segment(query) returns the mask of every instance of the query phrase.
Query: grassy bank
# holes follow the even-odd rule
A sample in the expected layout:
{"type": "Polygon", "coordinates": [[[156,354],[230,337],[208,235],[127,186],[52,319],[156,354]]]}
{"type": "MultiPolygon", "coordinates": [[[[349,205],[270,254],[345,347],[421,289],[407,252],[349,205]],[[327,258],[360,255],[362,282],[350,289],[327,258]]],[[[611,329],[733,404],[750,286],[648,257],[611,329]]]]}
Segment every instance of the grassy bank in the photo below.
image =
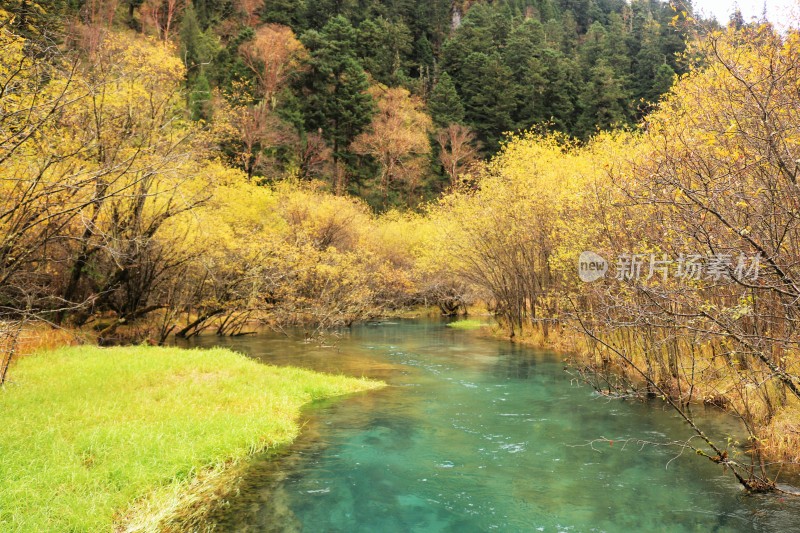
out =
{"type": "Polygon", "coordinates": [[[478,320],[470,319],[463,319],[448,323],[447,326],[454,329],[469,330],[473,330],[492,326],[492,324],[478,320]]]}
{"type": "Polygon", "coordinates": [[[380,387],[379,382],[325,375],[299,369],[267,367],[227,350],[191,350],[145,347],[116,348],[72,347],[21,358],[11,372],[10,381],[0,392],[0,531],[106,531],[134,524],[146,529],[157,527],[152,518],[168,508],[179,509],[182,495],[220,481],[221,472],[255,452],[291,442],[298,433],[299,408],[313,400],[380,387]]]}

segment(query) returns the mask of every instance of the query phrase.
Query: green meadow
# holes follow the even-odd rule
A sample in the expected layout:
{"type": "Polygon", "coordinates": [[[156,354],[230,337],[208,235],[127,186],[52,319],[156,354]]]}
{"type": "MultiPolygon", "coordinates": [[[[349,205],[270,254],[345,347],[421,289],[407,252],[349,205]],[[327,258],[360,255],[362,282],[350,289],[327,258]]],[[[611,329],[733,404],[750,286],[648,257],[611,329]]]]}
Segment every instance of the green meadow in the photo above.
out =
{"type": "Polygon", "coordinates": [[[82,346],[61,349],[21,358],[12,369],[9,381],[0,391],[0,531],[108,531],[114,529],[155,529],[195,491],[204,490],[203,484],[223,482],[220,474],[255,453],[289,444],[299,433],[300,407],[316,400],[381,387],[378,382],[263,365],[226,349],[198,350],[147,347],[105,348],[82,346]]]}

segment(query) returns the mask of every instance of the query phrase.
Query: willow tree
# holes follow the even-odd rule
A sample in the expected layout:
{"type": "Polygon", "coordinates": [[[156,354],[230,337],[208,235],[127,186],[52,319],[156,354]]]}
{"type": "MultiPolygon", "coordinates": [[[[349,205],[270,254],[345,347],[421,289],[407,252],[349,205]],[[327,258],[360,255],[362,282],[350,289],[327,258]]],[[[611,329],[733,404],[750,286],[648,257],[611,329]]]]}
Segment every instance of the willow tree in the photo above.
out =
{"type": "MultiPolygon", "coordinates": [[[[42,279],[35,271],[41,267],[42,256],[61,238],[63,229],[71,224],[88,202],[82,192],[93,183],[91,177],[81,169],[58,157],[45,157],[41,150],[60,143],[57,122],[73,103],[85,100],[88,93],[75,82],[78,63],[11,32],[5,11],[0,10],[0,125],[0,385],[3,381],[16,349],[17,340],[22,323],[34,316],[47,292],[42,290],[42,279]]],[[[86,148],[86,142],[71,146],[71,151],[79,153],[86,148]]]]}
{"type": "Polygon", "coordinates": [[[561,135],[545,136],[529,133],[511,138],[502,151],[476,179],[475,187],[461,188],[443,199],[433,211],[436,239],[431,246],[432,262],[440,264],[458,278],[469,282],[486,301],[490,302],[498,318],[512,337],[535,328],[547,335],[550,325],[559,320],[559,294],[564,285],[564,277],[574,272],[561,258],[566,255],[565,247],[578,246],[580,241],[569,241],[571,224],[582,224],[585,234],[588,222],[579,219],[584,193],[599,170],[590,157],[585,157],[576,144],[561,135]]]}
{"type": "Polygon", "coordinates": [[[207,196],[208,174],[204,172],[207,140],[187,118],[180,92],[184,71],[181,61],[162,45],[128,35],[101,31],[102,40],[82,55],[36,55],[35,43],[27,43],[4,30],[2,36],[5,53],[0,71],[6,89],[0,96],[0,168],[0,224],[3,230],[0,251],[0,297],[10,313],[32,312],[59,321],[69,316],[77,325],[85,322],[98,312],[113,312],[116,319],[110,327],[135,320],[166,305],[160,289],[187,259],[160,230],[166,221],[200,204],[207,196]]]}
{"type": "Polygon", "coordinates": [[[609,193],[612,205],[597,203],[606,231],[601,250],[611,261],[624,256],[628,262],[617,261],[617,280],[586,289],[597,305],[582,315],[588,332],[631,374],[629,383],[644,380],[648,394],[666,397],[677,406],[698,400],[723,406],[740,416],[750,436],[745,451],[753,456],[749,465],[739,456],[735,445],[722,445],[707,438],[705,450],[696,451],[732,469],[741,483],[751,490],[770,490],[775,487],[762,463],[764,451],[774,458],[796,456],[797,440],[786,428],[800,404],[800,363],[797,326],[800,297],[800,197],[797,190],[800,118],[796,88],[800,82],[800,36],[795,32],[782,35],[767,26],[712,33],[697,42],[691,51],[697,62],[646,121],[638,155],[633,154],[608,170],[616,191],[609,193]]]}

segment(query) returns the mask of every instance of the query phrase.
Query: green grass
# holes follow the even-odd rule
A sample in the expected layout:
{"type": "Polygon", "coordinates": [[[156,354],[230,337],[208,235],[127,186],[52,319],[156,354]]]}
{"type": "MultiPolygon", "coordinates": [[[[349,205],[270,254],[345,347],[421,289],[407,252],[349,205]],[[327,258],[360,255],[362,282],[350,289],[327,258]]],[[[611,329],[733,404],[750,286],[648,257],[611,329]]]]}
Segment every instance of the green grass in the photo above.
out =
{"type": "Polygon", "coordinates": [[[255,452],[289,443],[296,437],[301,406],[314,400],[380,387],[380,383],[289,368],[265,366],[226,349],[202,350],[143,347],[117,348],[73,347],[22,358],[11,371],[10,382],[0,390],[0,531],[109,531],[120,526],[120,520],[146,522],[138,513],[158,514],[184,496],[190,486],[196,490],[199,480],[218,478],[217,474],[255,452]]]}
{"type": "Polygon", "coordinates": [[[471,319],[464,319],[448,323],[447,327],[458,329],[470,330],[490,326],[491,324],[477,320],[471,319]]]}

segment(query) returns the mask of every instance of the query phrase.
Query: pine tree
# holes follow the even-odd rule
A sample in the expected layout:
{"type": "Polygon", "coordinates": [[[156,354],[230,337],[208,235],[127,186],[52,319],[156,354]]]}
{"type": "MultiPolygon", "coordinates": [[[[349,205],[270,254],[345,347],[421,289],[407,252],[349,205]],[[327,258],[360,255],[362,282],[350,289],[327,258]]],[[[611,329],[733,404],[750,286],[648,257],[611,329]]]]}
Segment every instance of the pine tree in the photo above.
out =
{"type": "Polygon", "coordinates": [[[544,67],[541,60],[542,44],[544,40],[544,33],[541,23],[536,20],[526,20],[512,30],[503,53],[505,65],[511,70],[516,87],[514,91],[517,97],[516,108],[512,117],[517,128],[526,128],[545,119],[542,106],[542,94],[547,81],[544,75],[544,67]]]}
{"type": "Polygon", "coordinates": [[[464,117],[464,109],[463,104],[448,73],[444,72],[439,77],[439,79],[434,87],[428,105],[428,109],[433,120],[435,126],[442,127],[452,124],[459,124],[463,123],[464,117]]]}
{"type": "Polygon", "coordinates": [[[504,65],[498,54],[487,55],[481,52],[469,54],[464,63],[465,70],[462,88],[466,122],[475,129],[481,141],[490,152],[498,149],[503,133],[513,130],[514,126],[512,114],[516,106],[515,84],[510,69],[504,65]]]}
{"type": "Polygon", "coordinates": [[[579,48],[579,55],[581,67],[587,73],[601,59],[609,60],[609,49],[607,43],[607,32],[604,26],[599,22],[594,22],[587,31],[579,48]]]}
{"type": "Polygon", "coordinates": [[[538,9],[540,17],[540,21],[543,23],[556,19],[558,11],[554,4],[554,0],[538,0],[538,9]]]}
{"type": "Polygon", "coordinates": [[[627,44],[628,36],[628,31],[622,18],[618,13],[611,13],[608,18],[609,22],[606,28],[606,51],[610,64],[615,71],[618,77],[624,80],[627,86],[630,82],[630,74],[632,62],[627,44]]]}
{"type": "Polygon", "coordinates": [[[306,4],[305,0],[270,0],[265,2],[261,12],[261,20],[266,23],[276,23],[291,27],[296,33],[304,28],[306,8],[306,4]]]}
{"type": "Polygon", "coordinates": [[[560,44],[562,52],[566,55],[571,56],[575,53],[578,47],[579,28],[572,10],[567,10],[562,15],[561,26],[562,30],[561,35],[561,42],[560,44]]]}
{"type": "Polygon", "coordinates": [[[435,64],[433,48],[429,39],[423,34],[414,42],[413,55],[413,63],[410,70],[410,76],[421,78],[429,77],[435,64]]]}
{"type": "Polygon", "coordinates": [[[579,78],[578,68],[575,62],[570,58],[565,57],[560,51],[547,48],[542,53],[543,76],[546,81],[541,97],[542,108],[541,115],[544,120],[552,122],[556,129],[563,132],[573,134],[576,117],[577,98],[579,78]]]}
{"type": "Polygon", "coordinates": [[[403,22],[393,23],[381,17],[375,20],[368,19],[361,23],[357,31],[357,51],[359,60],[363,67],[378,81],[387,85],[395,86],[407,78],[408,62],[405,58],[409,57],[413,51],[412,36],[407,26],[403,22]]]}
{"type": "Polygon", "coordinates": [[[208,26],[209,22],[211,9],[209,3],[214,0],[193,0],[187,10],[190,9],[195,12],[196,19],[201,29],[205,30],[208,26]]]}
{"type": "Polygon", "coordinates": [[[596,129],[608,129],[614,126],[628,122],[630,118],[629,109],[629,97],[613,69],[605,59],[601,59],[590,71],[589,78],[580,95],[580,100],[582,111],[576,127],[576,131],[580,137],[585,139],[591,136],[596,129]]]}
{"type": "Polygon", "coordinates": [[[665,62],[660,65],[656,70],[652,90],[651,98],[654,101],[662,95],[670,90],[675,80],[675,71],[665,62]]]}
{"type": "Polygon", "coordinates": [[[643,40],[635,61],[633,95],[636,100],[643,100],[647,102],[652,102],[658,98],[661,92],[655,85],[656,72],[665,62],[665,56],[660,47],[660,28],[658,22],[652,21],[643,29],[643,40]]]}
{"type": "Polygon", "coordinates": [[[332,149],[335,161],[351,160],[349,149],[351,141],[367,127],[374,112],[374,103],[367,91],[369,87],[367,75],[355,57],[356,33],[349,21],[340,15],[330,20],[321,32],[309,31],[301,39],[309,51],[308,68],[302,80],[303,104],[306,131],[320,131],[332,149]]]}
{"type": "Polygon", "coordinates": [[[180,28],[181,56],[187,68],[187,72],[191,75],[192,69],[200,63],[200,50],[201,30],[200,25],[194,5],[190,4],[184,13],[180,28]]]}
{"type": "Polygon", "coordinates": [[[324,28],[329,22],[338,17],[346,18],[351,15],[357,3],[356,0],[306,0],[305,4],[306,6],[304,17],[311,29],[317,29],[324,28]]]}
{"type": "Polygon", "coordinates": [[[202,71],[195,78],[190,95],[189,103],[189,107],[191,114],[191,118],[196,121],[201,120],[208,122],[211,117],[211,108],[210,104],[211,96],[211,88],[208,80],[202,71]]]}

